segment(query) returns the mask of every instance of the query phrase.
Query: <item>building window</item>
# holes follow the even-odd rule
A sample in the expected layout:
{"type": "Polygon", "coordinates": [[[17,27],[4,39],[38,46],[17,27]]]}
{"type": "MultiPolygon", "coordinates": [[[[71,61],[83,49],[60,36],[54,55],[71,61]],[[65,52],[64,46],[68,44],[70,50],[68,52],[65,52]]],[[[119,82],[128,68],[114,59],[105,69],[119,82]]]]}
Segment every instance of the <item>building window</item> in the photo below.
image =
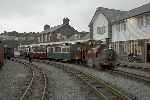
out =
{"type": "Polygon", "coordinates": [[[126,23],[124,22],[122,23],[121,24],[121,31],[126,31],[126,23]]]}
{"type": "Polygon", "coordinates": [[[61,39],[61,34],[59,32],[57,35],[57,39],[61,39]]]}
{"type": "Polygon", "coordinates": [[[104,34],[106,31],[106,27],[104,26],[100,27],[97,27],[97,33],[100,34],[104,34]]]}
{"type": "Polygon", "coordinates": [[[39,36],[38,39],[39,44],[41,41],[39,36]]]}
{"type": "Polygon", "coordinates": [[[42,33],[41,39],[43,43],[44,41],[44,35],[42,33]]]}
{"type": "Polygon", "coordinates": [[[119,32],[126,31],[126,22],[123,22],[116,25],[116,31],[119,32]]]}
{"type": "Polygon", "coordinates": [[[47,42],[47,34],[45,34],[45,42],[47,42]]]}
{"type": "Polygon", "coordinates": [[[51,41],[51,34],[49,34],[49,41],[51,41]]]}
{"type": "Polygon", "coordinates": [[[119,32],[120,32],[120,24],[117,24],[116,27],[116,31],[119,32]]]}
{"type": "Polygon", "coordinates": [[[148,15],[145,16],[146,25],[150,25],[150,14],[148,15]]]}
{"type": "Polygon", "coordinates": [[[144,24],[143,15],[142,17],[138,17],[137,19],[138,23],[137,21],[139,27],[142,27],[144,24]]]}
{"type": "Polygon", "coordinates": [[[49,34],[47,34],[47,41],[49,41],[49,34]]]}

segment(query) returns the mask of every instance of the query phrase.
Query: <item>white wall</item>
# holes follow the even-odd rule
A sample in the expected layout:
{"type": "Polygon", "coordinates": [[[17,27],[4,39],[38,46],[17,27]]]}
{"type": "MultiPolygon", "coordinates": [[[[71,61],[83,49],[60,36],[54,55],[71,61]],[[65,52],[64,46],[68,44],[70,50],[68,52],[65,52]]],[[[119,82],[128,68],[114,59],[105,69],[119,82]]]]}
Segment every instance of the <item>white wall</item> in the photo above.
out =
{"type": "Polygon", "coordinates": [[[126,31],[122,31],[120,32],[116,31],[116,25],[113,25],[112,28],[112,40],[113,42],[118,41],[125,41],[130,40],[145,39],[150,39],[150,26],[146,26],[145,23],[145,19],[144,21],[144,25],[141,27],[139,27],[137,22],[137,18],[133,17],[135,18],[131,18],[127,19],[126,26],[126,31]]]}
{"type": "Polygon", "coordinates": [[[102,14],[101,14],[97,15],[97,16],[93,22],[94,23],[93,26],[93,39],[96,40],[100,40],[105,41],[105,38],[108,38],[108,21],[104,15],[102,14]],[[106,33],[102,34],[98,34],[97,31],[97,27],[101,27],[104,26],[106,27],[106,33]]]}

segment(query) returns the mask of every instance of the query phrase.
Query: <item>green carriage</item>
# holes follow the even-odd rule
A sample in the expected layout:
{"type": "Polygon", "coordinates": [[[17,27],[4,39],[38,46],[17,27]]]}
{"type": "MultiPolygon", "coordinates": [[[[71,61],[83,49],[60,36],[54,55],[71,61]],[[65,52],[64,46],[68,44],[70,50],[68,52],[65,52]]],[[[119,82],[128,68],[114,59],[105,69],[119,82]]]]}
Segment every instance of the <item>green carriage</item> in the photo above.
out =
{"type": "Polygon", "coordinates": [[[52,60],[65,61],[70,61],[71,59],[70,46],[62,45],[50,45],[52,46],[48,46],[47,49],[47,55],[48,59],[52,60]]]}

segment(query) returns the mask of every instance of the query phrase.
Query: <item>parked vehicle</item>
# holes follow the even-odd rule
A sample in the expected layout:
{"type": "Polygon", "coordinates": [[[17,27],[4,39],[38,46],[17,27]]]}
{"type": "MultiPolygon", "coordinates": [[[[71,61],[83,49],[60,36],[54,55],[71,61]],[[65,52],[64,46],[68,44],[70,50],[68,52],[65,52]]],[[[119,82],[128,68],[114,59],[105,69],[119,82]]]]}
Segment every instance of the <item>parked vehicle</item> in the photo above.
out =
{"type": "Polygon", "coordinates": [[[63,44],[57,44],[53,45],[47,46],[47,58],[50,60],[65,61],[71,61],[71,55],[70,46],[63,44]]]}

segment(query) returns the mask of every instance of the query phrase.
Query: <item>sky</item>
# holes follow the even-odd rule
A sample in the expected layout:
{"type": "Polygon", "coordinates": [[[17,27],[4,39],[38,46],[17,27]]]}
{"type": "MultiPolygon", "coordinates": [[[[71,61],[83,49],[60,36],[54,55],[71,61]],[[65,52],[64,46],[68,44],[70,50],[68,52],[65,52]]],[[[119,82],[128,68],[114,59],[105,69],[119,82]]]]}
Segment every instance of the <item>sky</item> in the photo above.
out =
{"type": "Polygon", "coordinates": [[[142,5],[150,2],[150,0],[0,0],[0,33],[4,31],[8,31],[27,32],[39,32],[43,31],[43,27],[46,23],[47,24],[51,26],[54,26],[62,24],[62,19],[67,16],[70,20],[70,25],[74,27],[76,30],[81,31],[89,31],[88,25],[93,16],[95,11],[97,7],[102,7],[114,9],[123,10],[127,11],[128,10],[138,7],[142,5]]]}

